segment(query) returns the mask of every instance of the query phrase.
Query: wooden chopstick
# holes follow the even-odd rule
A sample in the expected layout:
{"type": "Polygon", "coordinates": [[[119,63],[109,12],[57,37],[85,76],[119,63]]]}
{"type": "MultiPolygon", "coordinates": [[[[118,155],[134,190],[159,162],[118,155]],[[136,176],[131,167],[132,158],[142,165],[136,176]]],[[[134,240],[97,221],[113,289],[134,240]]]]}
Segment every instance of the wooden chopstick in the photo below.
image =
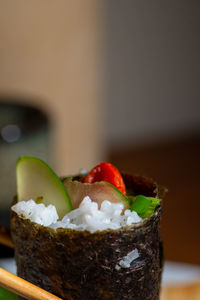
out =
{"type": "Polygon", "coordinates": [[[8,247],[13,248],[14,248],[14,247],[11,237],[9,228],[6,227],[2,225],[0,225],[0,244],[2,244],[8,247]]]}
{"type": "Polygon", "coordinates": [[[25,280],[1,268],[0,269],[0,286],[17,294],[29,300],[60,300],[62,299],[40,288],[33,284],[32,284],[25,280]]]}

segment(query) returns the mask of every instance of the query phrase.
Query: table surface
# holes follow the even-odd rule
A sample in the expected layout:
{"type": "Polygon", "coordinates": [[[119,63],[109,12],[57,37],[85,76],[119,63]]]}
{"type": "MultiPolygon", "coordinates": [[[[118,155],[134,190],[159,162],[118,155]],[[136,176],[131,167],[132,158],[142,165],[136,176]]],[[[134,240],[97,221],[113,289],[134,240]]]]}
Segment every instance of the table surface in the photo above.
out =
{"type": "Polygon", "coordinates": [[[183,284],[165,287],[163,287],[161,291],[161,295],[160,300],[189,300],[187,299],[196,300],[200,300],[200,277],[198,281],[188,284],[183,284]]]}
{"type": "Polygon", "coordinates": [[[200,266],[190,265],[192,264],[186,264],[174,262],[170,262],[166,262],[164,267],[162,284],[161,295],[160,300],[189,300],[187,299],[195,300],[200,299],[200,266]]]}

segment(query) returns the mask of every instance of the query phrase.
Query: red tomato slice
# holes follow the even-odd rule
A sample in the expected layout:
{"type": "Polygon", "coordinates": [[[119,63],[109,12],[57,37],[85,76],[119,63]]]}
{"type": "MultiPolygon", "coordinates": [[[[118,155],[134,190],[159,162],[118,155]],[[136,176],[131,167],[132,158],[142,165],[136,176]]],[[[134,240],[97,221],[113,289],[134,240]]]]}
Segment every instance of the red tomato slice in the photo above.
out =
{"type": "Polygon", "coordinates": [[[101,181],[106,181],[110,183],[116,187],[119,191],[125,195],[126,195],[126,188],[122,177],[120,173],[117,168],[110,163],[108,162],[102,162],[93,168],[86,176],[83,181],[85,183],[93,183],[101,181]]]}

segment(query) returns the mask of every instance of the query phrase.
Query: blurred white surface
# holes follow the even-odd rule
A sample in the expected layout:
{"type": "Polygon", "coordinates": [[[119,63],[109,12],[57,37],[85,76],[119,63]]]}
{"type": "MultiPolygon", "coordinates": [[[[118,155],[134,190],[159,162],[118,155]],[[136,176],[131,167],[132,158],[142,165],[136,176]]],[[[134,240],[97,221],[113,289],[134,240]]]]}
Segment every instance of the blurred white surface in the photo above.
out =
{"type": "Polygon", "coordinates": [[[12,258],[3,258],[5,259],[0,259],[0,267],[7,270],[8,271],[14,274],[16,274],[16,264],[14,259],[12,258]]]}
{"type": "Polygon", "coordinates": [[[180,284],[184,284],[191,283],[197,280],[199,280],[200,276],[200,266],[182,263],[173,262],[167,261],[164,266],[164,268],[162,278],[162,282],[163,286],[173,285],[180,284]]]}

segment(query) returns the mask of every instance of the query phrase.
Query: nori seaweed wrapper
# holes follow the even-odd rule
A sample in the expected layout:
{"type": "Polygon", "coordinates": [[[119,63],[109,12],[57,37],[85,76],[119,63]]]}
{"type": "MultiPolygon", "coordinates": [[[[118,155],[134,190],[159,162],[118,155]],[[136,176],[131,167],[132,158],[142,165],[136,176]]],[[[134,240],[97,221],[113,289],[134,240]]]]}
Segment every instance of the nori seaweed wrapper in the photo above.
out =
{"type": "MultiPolygon", "coordinates": [[[[15,249],[15,257],[17,265],[17,271],[19,276],[64,299],[73,300],[121,300],[125,299],[136,300],[159,300],[159,294],[163,257],[162,243],[160,231],[161,205],[156,210],[153,215],[139,223],[124,227],[117,230],[113,230],[109,229],[92,233],[88,231],[81,231],[60,228],[56,230],[37,224],[11,211],[11,228],[15,249]],[[115,266],[130,252],[135,249],[138,249],[139,257],[133,260],[128,268],[121,267],[118,271],[115,266]]],[[[126,186],[137,194],[142,194],[148,196],[163,198],[164,189],[160,188],[150,179],[142,177],[123,174],[126,186]]]]}

